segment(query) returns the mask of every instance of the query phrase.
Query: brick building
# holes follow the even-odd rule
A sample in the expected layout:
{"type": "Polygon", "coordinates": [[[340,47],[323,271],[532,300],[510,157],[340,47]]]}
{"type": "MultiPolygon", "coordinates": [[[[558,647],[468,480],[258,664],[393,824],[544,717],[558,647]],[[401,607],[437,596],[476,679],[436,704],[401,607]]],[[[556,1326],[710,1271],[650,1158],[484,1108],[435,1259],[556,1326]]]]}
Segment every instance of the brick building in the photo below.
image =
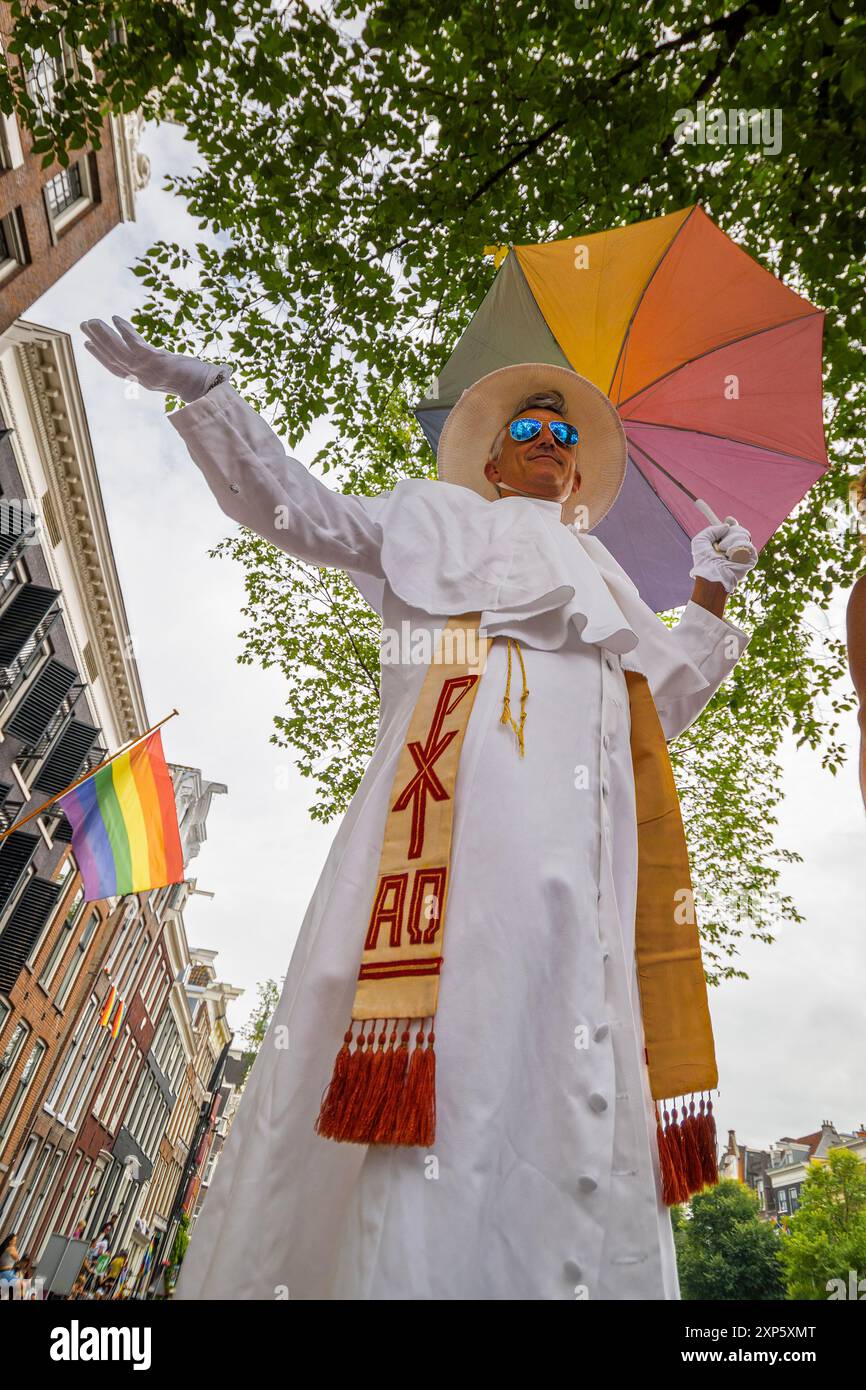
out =
{"type": "MultiPolygon", "coordinates": [[[[48,1246],[91,1235],[107,1217],[143,1267],[148,1250],[163,1245],[182,1187],[191,1203],[210,1149],[200,1134],[201,1117],[219,1101],[215,1062],[231,1041],[224,1008],[237,991],[216,981],[211,953],[189,953],[182,914],[196,880],[104,902],[85,903],[65,815],[51,807],[0,842],[0,1228],[19,1230],[19,1250],[40,1262],[48,1246]]],[[[0,826],[11,825],[149,726],[68,336],[18,319],[0,338],[0,826]]],[[[197,769],[170,763],[185,865],[201,850],[212,798],[227,788],[205,780],[197,769]]]]}
{"type": "MultiPolygon", "coordinates": [[[[42,169],[42,154],[33,154],[28,131],[21,129],[14,113],[0,118],[0,334],[5,330],[118,223],[135,219],[135,196],[149,182],[149,160],[137,149],[143,121],[137,113],[106,118],[99,152],[88,143],[71,153],[67,168],[57,163],[42,169]]],[[[60,58],[43,52],[25,78],[32,99],[48,107],[54,103],[54,85],[63,68],[60,58]]],[[[0,38],[3,62],[17,70],[19,61],[7,48],[13,22],[8,3],[0,3],[0,38]]],[[[76,53],[64,44],[66,70],[75,71],[76,53]]]]}
{"type": "MultiPolygon", "coordinates": [[[[67,336],[20,321],[0,337],[0,820],[6,829],[147,726],[147,717],[67,336]]],[[[43,1082],[89,988],[117,918],[117,902],[85,905],[81,882],[69,852],[70,828],[63,813],[51,808],[0,842],[0,1183],[37,1102],[43,1082]]]]}
{"type": "Polygon", "coordinates": [[[735,1130],[729,1130],[727,1144],[719,1159],[720,1177],[738,1179],[758,1194],[760,1216],[775,1223],[795,1213],[798,1207],[809,1164],[825,1162],[830,1148],[850,1148],[866,1164],[866,1128],[862,1125],[853,1132],[839,1132],[831,1121],[823,1121],[819,1130],[805,1136],[781,1138],[764,1150],[738,1143],[735,1130]]]}

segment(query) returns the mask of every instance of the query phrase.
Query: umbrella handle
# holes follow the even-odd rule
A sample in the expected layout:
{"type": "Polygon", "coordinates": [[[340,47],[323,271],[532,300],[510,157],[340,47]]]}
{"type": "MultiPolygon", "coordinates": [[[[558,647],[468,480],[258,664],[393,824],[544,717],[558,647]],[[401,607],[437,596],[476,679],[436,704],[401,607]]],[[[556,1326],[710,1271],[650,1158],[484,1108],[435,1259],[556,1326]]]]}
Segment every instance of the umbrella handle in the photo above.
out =
{"type": "MultiPolygon", "coordinates": [[[[733,563],[746,564],[751,557],[751,553],[746,547],[737,547],[730,551],[724,552],[719,544],[714,543],[714,549],[719,553],[725,553],[728,560],[733,563]]],[[[694,499],[695,505],[712,525],[722,524],[709,505],[701,499],[694,499]]],[[[736,524],[736,519],[730,516],[725,519],[728,525],[736,524]]]]}

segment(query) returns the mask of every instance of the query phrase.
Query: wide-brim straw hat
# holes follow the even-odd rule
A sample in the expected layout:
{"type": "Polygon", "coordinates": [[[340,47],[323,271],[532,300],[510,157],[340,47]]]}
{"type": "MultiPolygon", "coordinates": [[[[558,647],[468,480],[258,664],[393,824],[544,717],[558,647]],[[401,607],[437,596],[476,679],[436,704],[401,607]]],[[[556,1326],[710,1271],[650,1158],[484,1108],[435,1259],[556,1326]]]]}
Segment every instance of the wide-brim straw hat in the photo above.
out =
{"type": "Polygon", "coordinates": [[[578,506],[587,509],[581,516],[582,529],[591,530],[613,506],[624,480],[627,462],[627,441],[620,417],[610,399],[591,381],[568,368],[541,363],[526,363],[506,366],[484,376],[463,392],[446,419],[437,448],[437,471],[439,479],[462,485],[493,501],[500,495],[483,471],[498,432],[515,418],[522,401],[529,395],[548,390],[559,390],[565,401],[564,419],[579,428],[577,452],[580,487],[562,506],[562,522],[573,523],[578,506]]]}

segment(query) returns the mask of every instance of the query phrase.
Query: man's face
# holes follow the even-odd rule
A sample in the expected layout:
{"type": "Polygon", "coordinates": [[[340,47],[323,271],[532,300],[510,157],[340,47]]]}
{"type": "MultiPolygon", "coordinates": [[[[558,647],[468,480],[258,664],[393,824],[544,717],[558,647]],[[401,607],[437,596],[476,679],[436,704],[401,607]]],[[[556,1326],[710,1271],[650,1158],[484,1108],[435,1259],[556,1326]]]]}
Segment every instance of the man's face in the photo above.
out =
{"type": "Polygon", "coordinates": [[[551,421],[562,420],[562,416],[551,410],[533,407],[508,421],[509,426],[516,418],[533,418],[542,422],[541,434],[523,444],[514,440],[507,428],[499,460],[489,459],[485,466],[485,476],[493,483],[500,482],[532,496],[564,502],[579,489],[580,479],[577,469],[577,445],[570,447],[564,446],[555,439],[549,427],[551,421]]]}

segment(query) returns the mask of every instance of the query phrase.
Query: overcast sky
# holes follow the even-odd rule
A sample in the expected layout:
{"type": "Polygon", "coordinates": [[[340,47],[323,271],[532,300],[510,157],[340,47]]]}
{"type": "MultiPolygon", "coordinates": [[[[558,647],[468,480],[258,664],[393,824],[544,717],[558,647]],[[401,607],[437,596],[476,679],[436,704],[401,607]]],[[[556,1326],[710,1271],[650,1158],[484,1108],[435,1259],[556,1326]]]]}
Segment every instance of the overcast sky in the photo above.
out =
{"type": "MultiPolygon", "coordinates": [[[[284,709],[284,686],[278,672],[237,665],[244,588],[240,565],[208,557],[207,550],[237,528],[219,508],[181,441],[165,420],[162,395],[144,392],[136,403],[124,400],[122,381],[109,375],[83,348],[82,319],[132,316],[146,296],[130,267],[158,239],[189,246],[208,238],[177,197],[163,190],[165,175],[186,173],[196,161],[195,148],[175,126],[147,125],[141,146],[152,162],[151,182],[137,200],[137,222],[118,226],[34,305],[25,317],[71,334],[150,723],[179,708],[162,733],[168,759],[200,768],[205,778],[228,784],[228,796],[213,798],[205,846],[187,870],[214,898],[193,897],[184,916],[190,945],[218,949],[217,974],[247,992],[228,1010],[232,1027],[242,1027],[255,1001],[257,981],[282,977],[335,831],[307,819],[313,788],[292,766],[292,753],[270,743],[273,716],[284,709]]],[[[786,867],[781,889],[793,895],[806,921],[784,929],[773,946],[745,941],[738,962],[751,976],[709,992],[721,1081],[716,1120],[723,1140],[728,1127],[752,1146],[813,1131],[827,1118],[846,1131],[866,1121],[863,907],[862,888],[866,825],[855,772],[856,724],[852,714],[843,725],[853,761],[836,779],[820,768],[820,757],[787,745],[778,843],[803,855],[804,864],[786,867]]],[[[327,432],[318,429],[293,451],[306,464],[327,432]]],[[[846,594],[839,594],[829,621],[843,635],[846,594]]]]}

